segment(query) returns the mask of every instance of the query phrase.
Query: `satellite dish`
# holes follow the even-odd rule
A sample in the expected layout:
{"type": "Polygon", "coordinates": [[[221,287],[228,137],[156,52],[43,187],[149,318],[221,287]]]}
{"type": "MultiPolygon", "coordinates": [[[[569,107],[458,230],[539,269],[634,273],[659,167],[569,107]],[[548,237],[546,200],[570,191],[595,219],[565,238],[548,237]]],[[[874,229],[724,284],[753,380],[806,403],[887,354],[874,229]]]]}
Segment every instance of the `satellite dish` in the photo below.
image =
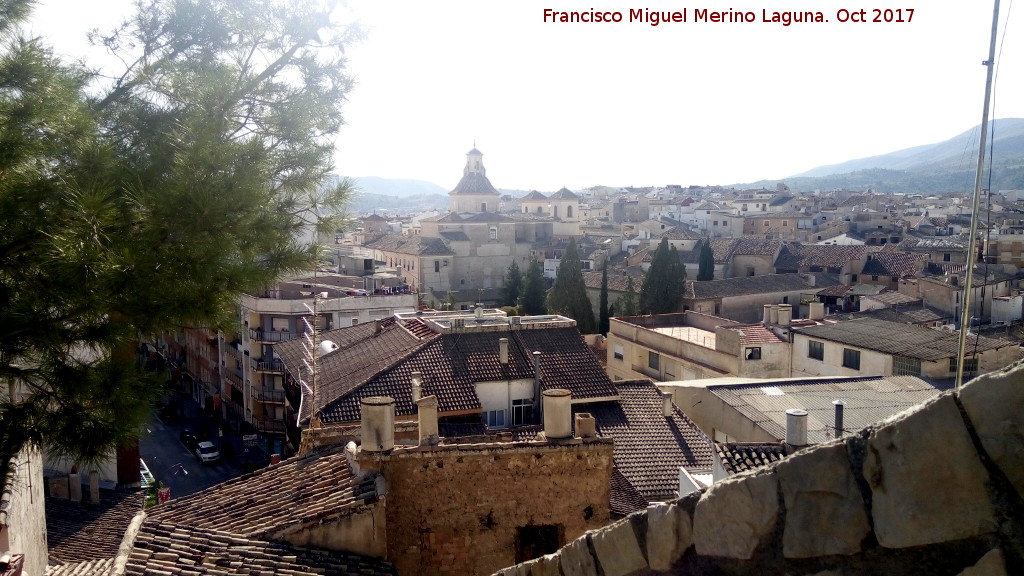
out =
{"type": "Polygon", "coordinates": [[[333,342],[328,340],[325,340],[320,343],[319,348],[320,355],[326,355],[338,349],[338,345],[333,342]]]}

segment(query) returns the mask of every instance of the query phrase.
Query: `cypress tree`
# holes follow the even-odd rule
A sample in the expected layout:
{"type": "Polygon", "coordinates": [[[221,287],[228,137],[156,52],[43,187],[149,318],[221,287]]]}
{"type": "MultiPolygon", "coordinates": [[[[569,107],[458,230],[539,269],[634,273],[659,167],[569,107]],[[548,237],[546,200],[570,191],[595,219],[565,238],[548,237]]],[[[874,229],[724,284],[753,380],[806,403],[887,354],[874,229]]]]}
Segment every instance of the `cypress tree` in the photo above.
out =
{"type": "Polygon", "coordinates": [[[640,296],[640,309],[643,314],[662,314],[676,311],[683,292],[685,276],[685,269],[679,259],[678,254],[674,246],[670,246],[666,238],[663,238],[653,256],[651,265],[645,277],[640,296]]]}
{"type": "Polygon", "coordinates": [[[638,297],[632,277],[627,277],[627,284],[625,293],[615,302],[619,310],[619,315],[624,316],[635,316],[639,314],[639,302],[638,297]]]}
{"type": "Polygon", "coordinates": [[[714,254],[708,237],[700,241],[699,250],[699,267],[697,280],[700,281],[714,280],[714,254]]]}
{"type": "Polygon", "coordinates": [[[545,280],[543,274],[543,269],[539,261],[535,257],[531,261],[524,279],[524,287],[519,302],[520,313],[524,315],[538,315],[546,313],[545,292],[545,280]]]}
{"type": "Polygon", "coordinates": [[[502,288],[502,306],[516,306],[522,293],[524,281],[523,275],[516,261],[514,259],[507,270],[504,282],[502,288]]]}
{"type": "Polygon", "coordinates": [[[610,324],[610,319],[611,311],[608,302],[608,281],[607,262],[602,270],[602,274],[601,287],[599,299],[599,315],[598,332],[605,336],[609,330],[610,324]]]}
{"type": "Polygon", "coordinates": [[[580,332],[587,334],[593,333],[596,329],[592,307],[586,293],[586,287],[582,272],[582,266],[574,239],[571,239],[561,259],[556,275],[555,282],[548,296],[548,309],[550,313],[563,315],[576,320],[580,332]]]}

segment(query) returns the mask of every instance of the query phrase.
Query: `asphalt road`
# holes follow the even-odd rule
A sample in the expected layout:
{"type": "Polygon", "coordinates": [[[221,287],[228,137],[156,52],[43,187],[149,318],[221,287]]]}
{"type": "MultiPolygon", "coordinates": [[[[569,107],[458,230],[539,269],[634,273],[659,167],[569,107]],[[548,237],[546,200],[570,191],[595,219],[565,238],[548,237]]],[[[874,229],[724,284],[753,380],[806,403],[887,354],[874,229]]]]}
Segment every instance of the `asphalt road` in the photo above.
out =
{"type": "MultiPolygon", "coordinates": [[[[203,464],[179,440],[179,432],[190,425],[186,422],[168,424],[154,416],[143,430],[140,440],[140,455],[155,478],[171,490],[171,498],[176,498],[191,494],[241,475],[243,469],[236,459],[222,459],[216,462],[203,464]]],[[[214,443],[221,447],[221,442],[214,438],[214,443]]]]}

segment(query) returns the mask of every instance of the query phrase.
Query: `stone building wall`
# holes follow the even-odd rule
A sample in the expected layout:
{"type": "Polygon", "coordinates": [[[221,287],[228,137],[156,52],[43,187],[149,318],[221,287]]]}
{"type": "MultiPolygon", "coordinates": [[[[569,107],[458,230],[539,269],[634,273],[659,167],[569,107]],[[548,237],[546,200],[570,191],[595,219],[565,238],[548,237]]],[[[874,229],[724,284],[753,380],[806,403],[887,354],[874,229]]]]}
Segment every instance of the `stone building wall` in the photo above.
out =
{"type": "Polygon", "coordinates": [[[487,574],[526,558],[536,557],[540,549],[554,550],[590,530],[607,524],[610,517],[609,506],[613,443],[603,438],[542,443],[528,442],[401,448],[385,455],[362,452],[358,459],[360,469],[379,469],[387,480],[386,509],[388,561],[394,563],[400,574],[487,574]]]}
{"type": "Polygon", "coordinates": [[[769,467],[729,479],[670,504],[653,506],[597,531],[589,532],[553,554],[497,572],[503,576],[623,576],[633,574],[844,576],[867,574],[904,575],[1003,575],[1024,573],[1024,378],[1024,363],[980,377],[956,393],[946,393],[927,403],[846,438],[804,450],[769,467]]]}

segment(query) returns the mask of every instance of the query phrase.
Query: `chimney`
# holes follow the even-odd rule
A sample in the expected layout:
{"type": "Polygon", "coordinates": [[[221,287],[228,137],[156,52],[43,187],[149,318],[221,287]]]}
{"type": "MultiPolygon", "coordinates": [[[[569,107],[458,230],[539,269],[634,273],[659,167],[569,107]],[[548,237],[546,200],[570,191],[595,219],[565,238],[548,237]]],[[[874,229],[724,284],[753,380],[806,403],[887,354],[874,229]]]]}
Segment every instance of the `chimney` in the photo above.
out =
{"type": "Polygon", "coordinates": [[[418,371],[413,371],[411,374],[411,396],[413,403],[415,403],[422,398],[422,373],[418,371]]]}
{"type": "Polygon", "coordinates": [[[394,449],[394,426],[395,420],[394,401],[391,397],[382,396],[378,397],[369,397],[361,399],[361,417],[362,449],[367,452],[386,452],[394,449]]]}
{"type": "Polygon", "coordinates": [[[835,421],[834,425],[835,429],[835,437],[839,438],[843,436],[843,428],[844,404],[843,400],[835,400],[833,403],[835,411],[835,421]]]}
{"type": "Polygon", "coordinates": [[[438,410],[438,402],[436,396],[429,396],[419,399],[415,402],[418,408],[419,446],[430,445],[435,445],[439,443],[438,410]]]}
{"type": "Polygon", "coordinates": [[[791,325],[792,313],[792,305],[788,304],[782,304],[778,306],[778,322],[779,326],[785,327],[789,327],[791,325]]]}
{"type": "Polygon", "coordinates": [[[69,499],[73,502],[82,502],[82,485],[80,475],[76,472],[71,472],[69,475],[69,499]]]}
{"type": "Polygon", "coordinates": [[[507,365],[509,361],[508,340],[507,338],[499,338],[499,362],[503,365],[507,365]]]}
{"type": "Polygon", "coordinates": [[[770,311],[771,305],[767,304],[763,306],[763,324],[767,325],[770,324],[770,311]]]}
{"type": "Polygon", "coordinates": [[[592,438],[597,437],[596,428],[596,419],[589,413],[579,413],[575,415],[575,436],[581,438],[592,438]]]}
{"type": "Polygon", "coordinates": [[[807,445],[807,411],[800,409],[790,409],[786,411],[787,420],[786,427],[786,443],[794,447],[802,447],[807,445]]]}
{"type": "Polygon", "coordinates": [[[663,416],[667,418],[672,416],[674,413],[674,407],[672,399],[672,393],[661,391],[662,398],[663,416]]]}
{"type": "Polygon", "coordinates": [[[809,318],[812,320],[819,321],[823,320],[825,316],[824,307],[825,306],[824,302],[811,302],[809,306],[809,318]]]}
{"type": "Polygon", "coordinates": [[[564,389],[552,389],[543,391],[543,425],[545,436],[548,440],[572,438],[571,424],[572,420],[571,407],[571,391],[564,389]]]}
{"type": "Polygon", "coordinates": [[[778,325],[778,305],[769,305],[769,323],[773,325],[778,325]]]}

